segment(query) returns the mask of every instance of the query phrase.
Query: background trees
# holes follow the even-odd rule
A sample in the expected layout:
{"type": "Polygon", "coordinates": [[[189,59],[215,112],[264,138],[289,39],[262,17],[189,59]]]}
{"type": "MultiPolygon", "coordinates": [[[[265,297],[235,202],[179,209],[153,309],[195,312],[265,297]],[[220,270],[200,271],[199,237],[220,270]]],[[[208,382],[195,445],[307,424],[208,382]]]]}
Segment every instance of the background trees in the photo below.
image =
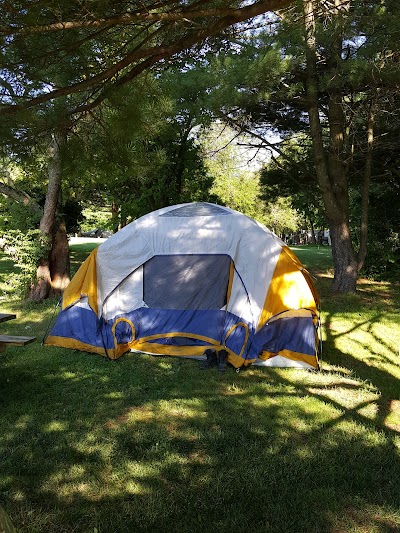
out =
{"type": "MultiPolygon", "coordinates": [[[[355,291],[357,276],[365,261],[367,245],[370,184],[379,172],[376,166],[378,158],[377,148],[383,149],[384,137],[377,135],[379,126],[388,114],[396,116],[395,97],[398,91],[399,71],[394,36],[396,32],[398,8],[392,1],[378,5],[354,1],[317,2],[304,0],[298,3],[281,18],[272,19],[269,27],[243,36],[241,49],[234,49],[230,56],[217,63],[217,72],[225,71],[218,92],[225,97],[225,105],[221,106],[223,118],[238,131],[253,135],[255,148],[270,149],[275,161],[264,174],[264,181],[268,180],[267,192],[271,193],[271,177],[280,178],[279,188],[287,195],[287,184],[291,183],[291,194],[301,191],[305,204],[315,209],[319,202],[317,196],[323,200],[323,211],[331,233],[335,275],[333,290],[355,291]],[[302,134],[303,151],[294,148],[292,137],[302,134]],[[273,144],[266,134],[271,130],[279,133],[280,142],[273,144]],[[358,201],[358,210],[351,205],[356,197],[358,201]],[[296,192],[295,180],[300,182],[296,192]]],[[[387,178],[392,172],[387,168],[387,178]]]]}
{"type": "Polygon", "coordinates": [[[161,61],[176,60],[182,52],[233,25],[269,11],[284,8],[291,0],[263,0],[251,2],[225,1],[154,1],[116,3],[111,1],[89,4],[78,1],[59,1],[56,6],[51,0],[46,1],[27,5],[23,1],[12,6],[6,4],[2,9],[2,24],[0,28],[5,53],[3,86],[2,113],[10,113],[44,104],[56,98],[66,97],[70,115],[89,111],[102,103],[116,89],[131,81],[144,71],[159,68],[161,61]],[[18,70],[22,63],[23,69],[18,76],[18,70]],[[60,72],[64,79],[60,82],[60,72]]]}
{"type": "MultiPolygon", "coordinates": [[[[182,52],[238,22],[246,20],[267,10],[286,6],[287,0],[267,0],[243,5],[239,2],[140,2],[85,4],[78,2],[58,2],[56,6],[50,1],[27,5],[23,2],[1,5],[1,40],[0,113],[3,117],[2,130],[4,138],[27,142],[38,135],[50,137],[48,156],[48,186],[40,228],[49,243],[49,252],[39,260],[36,284],[32,287],[31,296],[35,299],[42,299],[55,290],[60,290],[68,281],[68,251],[65,226],[62,220],[55,220],[62,186],[62,175],[70,158],[66,155],[69,141],[79,128],[80,119],[99,121],[99,116],[93,117],[92,112],[106,101],[115,98],[119,90],[143,72],[165,69],[165,61],[173,58],[177,60],[182,52]]],[[[169,189],[175,197],[183,193],[184,171],[181,162],[183,151],[193,154],[188,126],[185,134],[171,143],[180,158],[175,167],[175,184],[169,189]]],[[[149,205],[164,201],[160,178],[154,187],[147,186],[149,205]]],[[[146,142],[147,153],[153,158],[162,155],[161,151],[148,150],[150,143],[146,142]]],[[[141,184],[142,174],[136,184],[141,184]]],[[[127,149],[123,157],[130,153],[127,149]]]]}
{"type": "MultiPolygon", "coordinates": [[[[288,209],[297,208],[312,227],[326,219],[331,231],[335,271],[334,290],[353,291],[367,252],[368,216],[382,211],[380,206],[389,198],[398,203],[398,172],[393,140],[399,132],[397,112],[399,69],[396,35],[398,28],[398,5],[390,0],[378,4],[359,0],[302,1],[270,0],[248,2],[170,1],[83,4],[79,2],[48,2],[32,4],[18,3],[2,5],[0,98],[1,132],[4,154],[25,164],[34,152],[48,181],[40,226],[49,243],[48,255],[40,261],[37,285],[31,294],[35,299],[59,290],[68,280],[66,228],[67,202],[89,197],[97,206],[112,205],[115,228],[152,209],[181,201],[216,199],[255,214],[278,229],[277,218],[291,220],[288,209]],[[268,151],[273,161],[262,173],[262,197],[284,209],[278,217],[258,199],[261,184],[251,176],[236,174],[229,186],[225,175],[202,153],[199,134],[215,120],[222,121],[236,132],[247,134],[246,142],[254,151],[268,151]],[[236,179],[235,196],[226,192],[236,179]]],[[[372,215],[374,252],[384,257],[388,265],[395,260],[397,209],[385,209],[383,221],[372,215]]],[[[22,206],[31,193],[30,186],[18,191],[22,206]]],[[[3,180],[2,193],[16,196],[3,180]]]]}

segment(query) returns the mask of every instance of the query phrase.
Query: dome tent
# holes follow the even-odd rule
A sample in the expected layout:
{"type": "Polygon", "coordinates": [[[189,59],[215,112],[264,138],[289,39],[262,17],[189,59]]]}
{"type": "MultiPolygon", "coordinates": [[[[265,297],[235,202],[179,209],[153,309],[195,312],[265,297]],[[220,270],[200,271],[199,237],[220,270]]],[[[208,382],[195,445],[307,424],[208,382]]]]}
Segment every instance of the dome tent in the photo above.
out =
{"type": "Polygon", "coordinates": [[[61,312],[44,344],[98,353],[116,359],[129,350],[177,356],[201,356],[207,348],[226,348],[228,361],[236,368],[253,363],[275,366],[290,366],[318,368],[318,296],[309,274],[288,247],[274,234],[259,223],[236,211],[209,203],[192,203],[167,207],[146,215],[128,225],[95,249],[81,266],[64,293],[61,312]]]}

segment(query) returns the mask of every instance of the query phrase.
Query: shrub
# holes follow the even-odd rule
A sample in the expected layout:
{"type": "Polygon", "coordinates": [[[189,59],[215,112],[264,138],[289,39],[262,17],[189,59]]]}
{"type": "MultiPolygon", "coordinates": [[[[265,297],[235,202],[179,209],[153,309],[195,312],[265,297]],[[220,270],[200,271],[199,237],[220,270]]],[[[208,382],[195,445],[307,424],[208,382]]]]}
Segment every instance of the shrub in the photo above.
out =
{"type": "Polygon", "coordinates": [[[10,290],[24,296],[35,278],[39,259],[47,254],[49,250],[49,242],[47,237],[37,229],[24,232],[20,230],[10,230],[3,238],[3,245],[5,253],[14,261],[15,265],[19,270],[19,273],[11,273],[8,279],[10,290]]]}

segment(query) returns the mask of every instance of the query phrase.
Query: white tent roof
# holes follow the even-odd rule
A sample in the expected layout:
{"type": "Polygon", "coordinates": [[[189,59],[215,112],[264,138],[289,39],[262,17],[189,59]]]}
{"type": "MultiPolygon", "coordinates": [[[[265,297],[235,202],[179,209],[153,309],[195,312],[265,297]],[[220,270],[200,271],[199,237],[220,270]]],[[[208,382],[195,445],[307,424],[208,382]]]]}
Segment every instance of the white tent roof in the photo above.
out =
{"type": "Polygon", "coordinates": [[[185,204],[164,208],[144,216],[128,225],[106,241],[98,248],[97,263],[99,314],[114,316],[118,312],[125,312],[145,304],[139,290],[136,294],[136,301],[132,294],[135,286],[140,285],[140,266],[154,256],[181,254],[225,254],[233,259],[238,276],[235,276],[231,296],[232,307],[230,311],[254,323],[258,322],[267,292],[283,242],[265,227],[244,215],[228,208],[205,203],[185,204]],[[124,298],[126,285],[130,286],[129,302],[124,298]],[[101,306],[107,297],[107,302],[102,310],[101,306]]]}

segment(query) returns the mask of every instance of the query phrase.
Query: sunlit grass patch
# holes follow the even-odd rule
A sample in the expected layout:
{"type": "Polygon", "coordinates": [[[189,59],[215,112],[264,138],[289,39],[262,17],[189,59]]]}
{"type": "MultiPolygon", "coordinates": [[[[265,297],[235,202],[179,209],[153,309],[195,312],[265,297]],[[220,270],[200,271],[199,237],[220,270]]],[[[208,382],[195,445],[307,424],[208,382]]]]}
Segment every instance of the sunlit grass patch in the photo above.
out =
{"type": "MultiPolygon", "coordinates": [[[[200,371],[197,361],[129,354],[114,363],[99,356],[35,344],[20,348],[10,348],[0,356],[0,501],[22,533],[63,532],[103,533],[160,532],[207,533],[214,530],[225,533],[271,532],[314,533],[394,532],[400,530],[399,500],[400,488],[400,408],[399,366],[397,357],[399,286],[361,281],[357,295],[331,295],[328,288],[331,279],[330,248],[301,247],[310,266],[316,266],[317,282],[322,298],[324,349],[321,372],[252,367],[237,374],[233,369],[200,371]]],[[[18,320],[2,324],[2,331],[23,334],[26,326],[39,337],[45,332],[56,302],[35,305],[8,299],[5,310],[18,313],[18,320]]],[[[87,248],[78,250],[77,264],[91,251],[87,248]]]]}
{"type": "Polygon", "coordinates": [[[381,507],[370,505],[360,498],[356,498],[353,504],[348,506],[341,517],[332,513],[327,513],[327,520],[331,531],[366,533],[373,533],[394,532],[398,531],[398,526],[400,519],[400,514],[397,508],[381,507]]]}

